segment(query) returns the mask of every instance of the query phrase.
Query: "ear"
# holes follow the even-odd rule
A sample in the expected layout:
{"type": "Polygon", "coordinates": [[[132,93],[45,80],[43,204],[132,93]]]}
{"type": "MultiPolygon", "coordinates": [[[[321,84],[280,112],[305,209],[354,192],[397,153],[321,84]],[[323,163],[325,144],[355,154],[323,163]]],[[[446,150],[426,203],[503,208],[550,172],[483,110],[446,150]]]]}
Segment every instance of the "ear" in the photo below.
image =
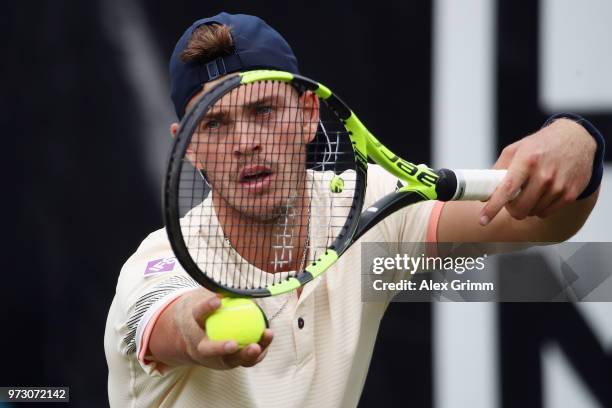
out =
{"type": "Polygon", "coordinates": [[[304,116],[304,120],[303,124],[304,130],[304,142],[308,143],[314,140],[318,126],[319,121],[320,109],[319,100],[315,93],[306,90],[300,97],[300,103],[303,108],[304,116]]]}
{"type": "Polygon", "coordinates": [[[170,132],[172,137],[175,138],[178,132],[179,128],[179,124],[176,122],[175,122],[170,125],[170,132]]]}

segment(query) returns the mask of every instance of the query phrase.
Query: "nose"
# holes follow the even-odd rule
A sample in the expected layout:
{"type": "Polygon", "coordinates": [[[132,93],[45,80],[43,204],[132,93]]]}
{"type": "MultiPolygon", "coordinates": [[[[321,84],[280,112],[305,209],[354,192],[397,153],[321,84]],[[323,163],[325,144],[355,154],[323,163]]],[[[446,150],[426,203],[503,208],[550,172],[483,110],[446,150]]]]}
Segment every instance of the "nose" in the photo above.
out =
{"type": "Polygon", "coordinates": [[[262,129],[247,121],[237,121],[235,124],[235,142],[233,148],[233,152],[235,156],[239,157],[239,156],[256,154],[262,152],[262,143],[261,141],[263,137],[262,133],[262,129]]]}

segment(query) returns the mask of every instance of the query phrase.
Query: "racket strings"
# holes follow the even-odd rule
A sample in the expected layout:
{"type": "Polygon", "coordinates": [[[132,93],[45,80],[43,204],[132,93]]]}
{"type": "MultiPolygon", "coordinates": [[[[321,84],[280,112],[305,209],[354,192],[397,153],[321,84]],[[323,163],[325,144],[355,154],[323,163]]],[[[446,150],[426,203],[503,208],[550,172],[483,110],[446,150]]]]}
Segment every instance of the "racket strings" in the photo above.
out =
{"type": "Polygon", "coordinates": [[[182,232],[190,254],[203,273],[220,284],[231,288],[252,289],[267,287],[299,274],[331,244],[344,224],[355,194],[355,157],[347,132],[333,114],[323,111],[326,106],[310,93],[299,93],[286,82],[263,81],[236,88],[224,95],[202,115],[191,137],[191,142],[183,161],[178,197],[182,218],[182,232]],[[335,193],[330,187],[334,180],[343,186],[335,193]]]}

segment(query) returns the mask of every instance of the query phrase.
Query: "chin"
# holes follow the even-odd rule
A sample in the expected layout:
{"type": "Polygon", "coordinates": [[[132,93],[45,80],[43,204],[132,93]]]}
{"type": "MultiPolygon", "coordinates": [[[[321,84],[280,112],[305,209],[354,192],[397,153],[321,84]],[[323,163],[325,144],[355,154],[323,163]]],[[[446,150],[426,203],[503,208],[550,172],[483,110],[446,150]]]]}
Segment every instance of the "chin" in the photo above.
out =
{"type": "Polygon", "coordinates": [[[264,221],[271,221],[286,216],[288,208],[286,202],[280,201],[276,201],[271,203],[267,203],[262,200],[253,200],[253,202],[246,206],[239,206],[233,207],[243,215],[253,219],[264,221]]]}

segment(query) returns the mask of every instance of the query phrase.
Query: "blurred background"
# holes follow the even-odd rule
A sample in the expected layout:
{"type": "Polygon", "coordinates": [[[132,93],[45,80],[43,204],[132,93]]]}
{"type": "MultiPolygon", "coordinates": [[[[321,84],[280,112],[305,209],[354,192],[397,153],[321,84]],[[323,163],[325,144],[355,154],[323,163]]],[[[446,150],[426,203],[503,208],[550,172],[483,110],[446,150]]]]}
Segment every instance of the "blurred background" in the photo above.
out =
{"type": "MultiPolygon", "coordinates": [[[[303,74],[328,85],[341,95],[385,145],[412,161],[451,167],[490,167],[503,146],[539,129],[550,114],[567,110],[585,115],[603,132],[610,146],[612,131],[612,4],[609,0],[512,0],[314,1],[194,1],[172,2],[128,0],[44,1],[8,3],[2,17],[6,40],[1,67],[4,86],[2,123],[15,147],[12,154],[17,182],[16,245],[6,254],[12,261],[4,276],[1,308],[3,361],[0,377],[1,386],[70,386],[72,406],[99,407],[108,406],[103,335],[106,316],[122,264],[151,231],[161,228],[161,180],[170,143],[168,127],[175,118],[169,97],[167,62],[177,38],[194,20],[224,11],[257,14],[283,34],[297,54],[303,74]]],[[[612,407],[612,303],[553,304],[393,303],[384,320],[360,405],[364,406],[461,407],[612,407]]],[[[576,241],[612,241],[612,172],[609,152],[599,204],[576,241]]]]}

